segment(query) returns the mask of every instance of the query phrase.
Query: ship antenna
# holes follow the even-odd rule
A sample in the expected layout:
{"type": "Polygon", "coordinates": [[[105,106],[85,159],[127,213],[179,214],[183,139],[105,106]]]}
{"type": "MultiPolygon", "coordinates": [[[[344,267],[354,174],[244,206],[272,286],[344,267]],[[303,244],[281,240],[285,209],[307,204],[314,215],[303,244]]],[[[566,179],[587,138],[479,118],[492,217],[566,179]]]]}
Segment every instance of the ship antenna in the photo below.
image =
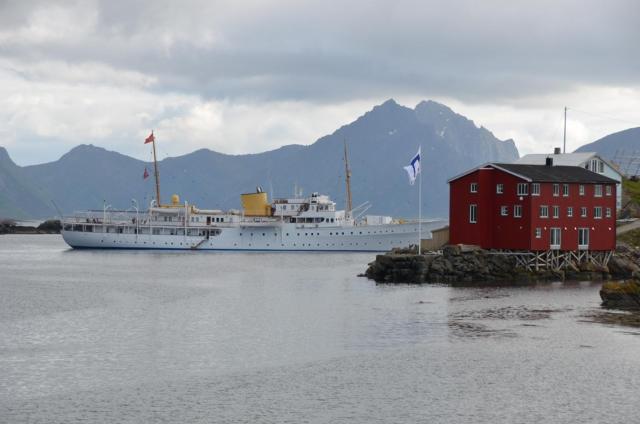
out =
{"type": "Polygon", "coordinates": [[[160,195],[159,171],[158,167],[156,151],[155,137],[152,130],[151,136],[151,140],[153,148],[154,170],[155,182],[156,188],[156,192],[157,206],[159,207],[161,206],[160,195]]]}
{"type": "Polygon", "coordinates": [[[345,167],[346,189],[346,207],[345,214],[347,219],[351,218],[352,210],[352,199],[350,179],[351,179],[351,172],[349,168],[348,158],[347,145],[346,140],[343,140],[344,144],[344,155],[345,167]]]}

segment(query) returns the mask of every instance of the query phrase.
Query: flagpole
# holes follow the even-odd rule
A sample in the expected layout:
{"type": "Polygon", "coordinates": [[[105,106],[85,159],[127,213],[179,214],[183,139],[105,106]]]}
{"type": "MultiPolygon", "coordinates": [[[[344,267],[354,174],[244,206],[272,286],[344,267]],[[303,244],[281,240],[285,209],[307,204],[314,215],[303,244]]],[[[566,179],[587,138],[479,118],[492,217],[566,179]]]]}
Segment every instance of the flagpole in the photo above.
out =
{"type": "Polygon", "coordinates": [[[422,188],[421,190],[422,174],[422,166],[421,149],[421,145],[419,148],[420,156],[420,160],[419,181],[419,202],[418,206],[419,212],[419,228],[418,249],[418,255],[421,255],[421,196],[422,188]]]}

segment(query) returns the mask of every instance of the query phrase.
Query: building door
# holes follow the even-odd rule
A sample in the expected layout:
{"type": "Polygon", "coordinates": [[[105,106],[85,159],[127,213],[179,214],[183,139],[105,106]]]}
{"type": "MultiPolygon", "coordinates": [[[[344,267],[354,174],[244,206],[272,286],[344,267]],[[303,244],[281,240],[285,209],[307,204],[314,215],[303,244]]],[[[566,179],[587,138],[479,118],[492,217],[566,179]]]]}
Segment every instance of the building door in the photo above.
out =
{"type": "Polygon", "coordinates": [[[551,228],[550,231],[550,249],[553,250],[559,250],[561,247],[561,228],[551,228]]]}
{"type": "Polygon", "coordinates": [[[589,246],[589,228],[579,228],[578,231],[578,249],[581,250],[588,250],[589,246]]]}

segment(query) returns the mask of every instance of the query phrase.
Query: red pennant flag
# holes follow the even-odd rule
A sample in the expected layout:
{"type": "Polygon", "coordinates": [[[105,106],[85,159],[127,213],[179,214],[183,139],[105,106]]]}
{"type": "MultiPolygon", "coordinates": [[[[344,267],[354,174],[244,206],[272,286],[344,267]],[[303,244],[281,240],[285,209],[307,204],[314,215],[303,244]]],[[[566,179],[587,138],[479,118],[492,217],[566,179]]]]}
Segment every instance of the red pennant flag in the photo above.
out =
{"type": "Polygon", "coordinates": [[[144,144],[146,144],[151,143],[155,141],[155,136],[154,138],[153,130],[150,135],[146,138],[144,144]]]}
{"type": "Polygon", "coordinates": [[[143,176],[143,180],[147,179],[149,176],[149,174],[147,168],[145,167],[143,176]]]}

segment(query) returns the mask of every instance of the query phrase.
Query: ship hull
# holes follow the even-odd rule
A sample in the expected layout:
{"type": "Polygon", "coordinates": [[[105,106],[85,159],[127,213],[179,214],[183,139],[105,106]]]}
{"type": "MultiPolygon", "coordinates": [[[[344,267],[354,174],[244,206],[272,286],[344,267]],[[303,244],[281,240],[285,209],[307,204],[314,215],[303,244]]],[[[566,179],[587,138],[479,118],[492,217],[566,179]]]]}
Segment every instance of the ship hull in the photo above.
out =
{"type": "MultiPolygon", "coordinates": [[[[366,226],[302,228],[291,225],[254,227],[248,226],[208,228],[206,234],[197,236],[180,234],[174,235],[72,231],[63,230],[62,235],[66,243],[74,248],[99,249],[173,250],[261,251],[329,251],[378,252],[417,244],[418,236],[418,223],[366,226]]],[[[428,222],[421,225],[424,238],[429,238],[431,230],[441,226],[443,222],[428,222]]]]}

